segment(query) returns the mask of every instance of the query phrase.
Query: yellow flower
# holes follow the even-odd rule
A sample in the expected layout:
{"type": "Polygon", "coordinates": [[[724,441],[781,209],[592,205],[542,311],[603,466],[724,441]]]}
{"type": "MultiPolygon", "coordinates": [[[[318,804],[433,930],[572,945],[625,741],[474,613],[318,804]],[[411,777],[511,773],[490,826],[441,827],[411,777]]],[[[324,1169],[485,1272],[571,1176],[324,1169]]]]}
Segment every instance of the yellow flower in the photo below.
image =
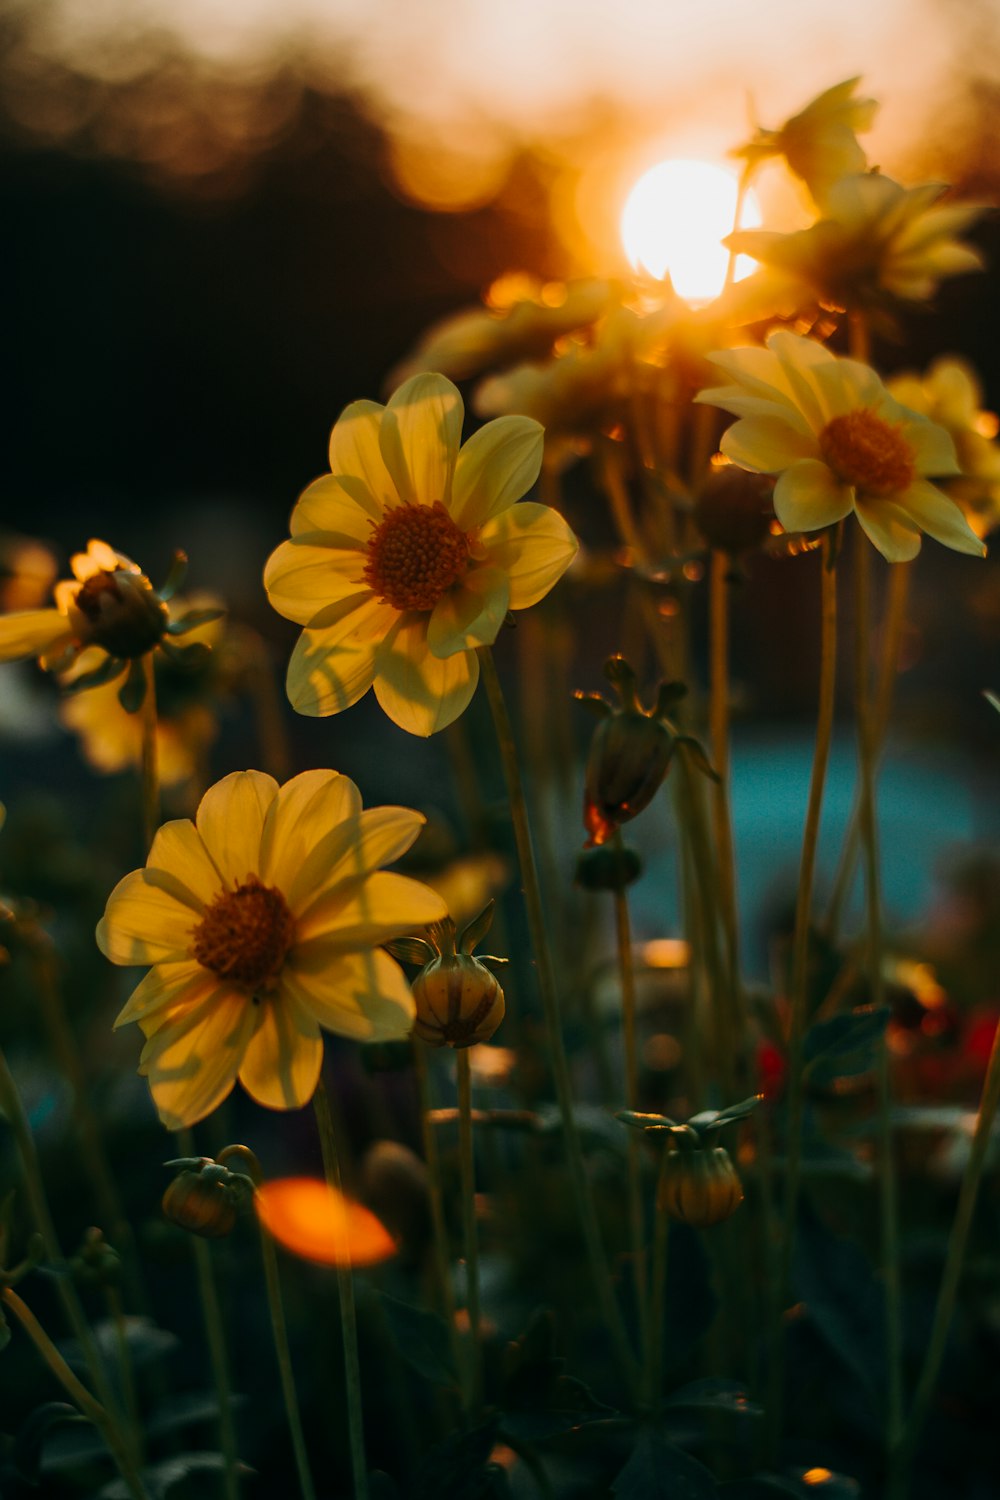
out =
{"type": "Polygon", "coordinates": [[[291,540],[278,547],[267,563],[263,580],[274,608],[305,627],[289,661],[288,696],[297,711],[314,717],[334,714],[358,701],[373,684],[381,708],[406,731],[427,737],[461,715],[475,691],[479,670],[475,647],[493,643],[508,611],[526,608],[543,597],[568,567],[578,546],[559,513],[538,503],[515,503],[536,480],[542,456],[542,428],[527,418],[512,415],[487,424],[460,447],[464,405],[456,388],[440,374],[412,376],[384,406],[362,401],[348,406],[334,427],[330,443],[331,472],[308,486],[292,513],[291,540]]]}
{"type": "Polygon", "coordinates": [[[1000,446],[994,441],[998,428],[997,415],[981,409],[982,391],[975,373],[966,362],[946,355],[934,362],[923,378],[912,372],[903,373],[887,381],[887,388],[897,401],[943,426],[953,439],[962,474],[943,485],[948,494],[960,504],[977,535],[985,536],[1000,523],[1000,446]]]}
{"type": "Polygon", "coordinates": [[[207,791],[194,819],[170,821],[156,835],[144,869],[128,874],[113,890],[96,936],[105,956],[120,965],[153,965],[116,1020],[116,1027],[137,1020],[147,1038],[140,1062],[164,1125],[175,1130],[202,1120],[231,1092],[237,1077],[256,1102],[277,1110],[307,1104],[317,1085],[323,1054],[321,1027],[360,1041],[399,1038],[409,1033],[414,1012],[413,998],[400,969],[378,945],[447,914],[441,898],[416,881],[379,869],[409,848],[424,821],[418,813],[396,807],[362,810],[360,794],[350,779],[330,770],[313,770],[282,785],[258,771],[232,773],[207,791]]]}
{"type": "Polygon", "coordinates": [[[815,341],[779,331],[769,337],[766,348],[744,348],[713,355],[711,360],[735,383],[700,392],[696,400],[721,407],[741,418],[723,435],[721,450],[731,461],[755,472],[779,474],[773,501],[777,517],[786,530],[809,532],[834,524],[854,511],[867,536],[890,562],[908,560],[920,550],[922,531],[954,550],[983,556],[985,548],[966,522],[959,507],[923,476],[955,474],[958,470],[953,443],[946,430],[894,401],[874,370],[854,360],[838,358],[815,341]]]}
{"type": "Polygon", "coordinates": [[[870,129],[878,106],[875,100],[855,98],[855,90],[861,79],[855,76],[823,92],[777,130],[759,128],[750,142],[731,154],[743,158],[751,169],[771,157],[784,157],[790,170],[804,181],[815,201],[822,204],[831,187],[842,177],[863,172],[866,166],[865,154],[855,135],[870,129]]]}
{"type": "Polygon", "coordinates": [[[807,229],[789,234],[755,230],[740,231],[725,242],[774,269],[800,278],[822,301],[847,308],[877,304],[886,293],[902,300],[925,300],[932,296],[943,278],[982,268],[979,253],[957,239],[984,211],[981,205],[939,202],[947,187],[935,184],[906,189],[888,177],[874,172],[843,177],[830,188],[824,203],[825,216],[807,229]]]}
{"type": "MultiPolygon", "coordinates": [[[[192,662],[172,659],[160,651],[155,654],[157,769],[162,786],[175,786],[191,778],[204,764],[204,758],[218,735],[218,703],[230,689],[226,671],[226,652],[220,651],[226,627],[217,615],[221,601],[208,594],[172,599],[168,608],[171,620],[178,620],[189,610],[214,616],[189,630],[185,643],[208,648],[210,655],[198,654],[192,662]]],[[[82,692],[72,692],[74,683],[99,668],[104,655],[95,647],[87,647],[60,681],[69,690],[59,707],[61,721],[79,736],[84,759],[98,772],[112,774],[142,764],[143,726],[139,715],[126,711],[119,701],[117,684],[109,681],[82,692]]]]}
{"type": "Polygon", "coordinates": [[[5,611],[34,609],[47,598],[56,576],[56,561],[48,547],[40,541],[10,533],[0,533],[0,606],[5,611]]]}

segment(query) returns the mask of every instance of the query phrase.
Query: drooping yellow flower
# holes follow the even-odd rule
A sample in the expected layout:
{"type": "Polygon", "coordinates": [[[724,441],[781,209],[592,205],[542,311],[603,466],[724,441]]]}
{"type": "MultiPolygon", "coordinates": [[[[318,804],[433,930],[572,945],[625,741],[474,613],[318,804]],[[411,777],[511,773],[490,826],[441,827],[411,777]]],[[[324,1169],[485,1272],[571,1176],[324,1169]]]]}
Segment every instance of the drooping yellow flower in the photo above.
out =
{"type": "Polygon", "coordinates": [[[700,392],[696,400],[723,408],[740,418],[723,436],[721,450],[733,462],[752,471],[779,475],[774,494],[774,510],[785,530],[809,532],[834,524],[854,511],[864,531],[882,554],[891,562],[911,559],[920,549],[922,531],[954,550],[983,556],[985,547],[966,522],[959,506],[925,478],[958,473],[954,444],[946,430],[896,402],[873,369],[855,360],[838,358],[817,342],[782,331],[771,334],[766,348],[743,348],[713,355],[712,360],[734,383],[700,392]]]}
{"type": "Polygon", "coordinates": [[[164,1125],[177,1130],[208,1116],[239,1080],[256,1101],[272,1109],[292,1109],[307,1104],[317,1085],[323,1054],[321,1027],[357,1040],[400,1038],[411,1028],[415,1004],[400,968],[378,945],[447,915],[441,898],[417,881],[379,869],[409,848],[424,821],[417,812],[395,807],[363,810],[359,792],[349,779],[333,771],[314,769],[282,785],[257,770],[234,773],[208,789],[194,819],[170,821],[156,835],[144,869],[129,874],[114,888],[96,933],[100,949],[117,965],[152,965],[114,1024],[137,1021],[147,1038],[140,1062],[164,1125]]]}
{"type": "Polygon", "coordinates": [[[976,374],[966,362],[953,356],[945,356],[933,362],[923,378],[912,372],[903,373],[887,381],[888,390],[901,403],[944,427],[954,441],[961,474],[945,482],[943,488],[963,509],[977,535],[985,537],[1000,524],[1000,445],[995,441],[998,428],[997,414],[982,409],[982,391],[976,374]]]}
{"type": "Polygon", "coordinates": [[[291,658],[287,682],[289,699],[299,712],[315,717],[337,713],[359,700],[373,684],[381,708],[404,730],[427,737],[461,715],[475,691],[479,669],[476,647],[493,643],[508,611],[529,607],[547,594],[575,556],[577,541],[560,515],[546,505],[517,501],[537,479],[542,455],[542,428],[530,419],[513,415],[488,423],[460,447],[464,405],[456,388],[441,375],[425,374],[408,379],[384,407],[364,400],[347,406],[330,438],[331,473],[310,484],[292,512],[291,539],[277,548],[267,563],[263,581],[276,611],[305,626],[291,658]]]}
{"type": "Polygon", "coordinates": [[[730,236],[726,243],[769,267],[799,279],[824,303],[850,308],[877,306],[888,295],[907,302],[930,299],[943,278],[982,269],[979,252],[957,239],[985,211],[979,204],[940,202],[948,188],[937,183],[908,189],[878,172],[845,176],[834,183],[824,199],[824,217],[805,230],[787,234],[749,229],[730,236]]]}
{"type": "Polygon", "coordinates": [[[858,98],[854,95],[861,78],[853,77],[823,92],[776,131],[760,127],[749,142],[731,153],[753,167],[770,158],[783,157],[791,171],[804,181],[815,201],[821,206],[835,182],[842,177],[863,172],[867,164],[865,153],[857,139],[857,133],[870,130],[878,106],[875,100],[858,98]]]}

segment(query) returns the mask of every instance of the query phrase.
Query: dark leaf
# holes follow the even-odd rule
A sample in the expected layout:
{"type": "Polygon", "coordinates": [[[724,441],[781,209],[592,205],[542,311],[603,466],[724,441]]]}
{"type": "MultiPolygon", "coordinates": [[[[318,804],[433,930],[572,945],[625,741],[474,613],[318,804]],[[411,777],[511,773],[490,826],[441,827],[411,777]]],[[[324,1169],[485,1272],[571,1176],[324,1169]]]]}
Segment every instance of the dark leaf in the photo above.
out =
{"type": "MultiPolygon", "coordinates": [[[[217,1422],[219,1414],[219,1402],[215,1392],[188,1392],[163,1398],[144,1422],[144,1429],[151,1438],[199,1424],[217,1422]]],[[[242,1398],[231,1397],[231,1405],[235,1409],[242,1404],[242,1398]]]]}
{"type": "Polygon", "coordinates": [[[875,1409],[881,1410],[882,1394],[886,1386],[883,1333],[885,1328],[884,1294],[865,1255],[856,1244],[833,1233],[810,1214],[804,1215],[797,1234],[793,1284],[811,1319],[830,1346],[861,1383],[875,1409]]]}
{"type": "Polygon", "coordinates": [[[400,937],[383,945],[386,951],[399,961],[421,967],[430,962],[436,957],[436,951],[431,944],[420,938],[414,937],[400,937]]]}
{"type": "Polygon", "coordinates": [[[874,1068],[890,1013],[889,1007],[874,1009],[867,1007],[821,1022],[811,1027],[804,1040],[805,1074],[813,1084],[827,1085],[840,1077],[862,1075],[874,1068]]]}
{"type": "Polygon", "coordinates": [[[749,1400],[745,1387],[736,1382],[718,1378],[707,1378],[690,1383],[671,1394],[666,1403],[667,1407],[730,1413],[734,1415],[756,1417],[762,1415],[762,1408],[749,1400]]]}
{"type": "Polygon", "coordinates": [[[412,1500],[484,1500],[492,1491],[492,1475],[490,1471],[489,1458],[497,1439],[498,1418],[494,1417],[468,1432],[456,1432],[432,1447],[424,1456],[417,1470],[412,1491],[412,1500]]]}
{"type": "Polygon", "coordinates": [[[718,783],[720,779],[701,744],[691,736],[681,735],[676,737],[676,745],[681,746],[688,760],[703,774],[714,782],[718,783]]]}
{"type": "Polygon", "coordinates": [[[401,1355],[418,1374],[433,1384],[454,1389],[458,1383],[458,1376],[453,1364],[448,1330],[444,1320],[435,1314],[402,1302],[384,1293],[379,1293],[379,1301],[387,1317],[394,1340],[401,1355]]]}
{"type": "Polygon", "coordinates": [[[719,1500],[779,1500],[790,1496],[800,1500],[804,1493],[802,1487],[792,1481],[769,1475],[722,1484],[718,1489],[719,1500]]]}
{"type": "MultiPolygon", "coordinates": [[[[151,1500],[218,1500],[222,1478],[225,1472],[225,1460],[222,1454],[215,1452],[189,1452],[179,1454],[145,1468],[142,1472],[142,1478],[151,1500]]],[[[123,1478],[116,1478],[101,1489],[95,1500],[132,1500],[133,1493],[123,1478]]],[[[249,1477],[253,1471],[241,1463],[238,1470],[240,1475],[249,1477]]]]}
{"type": "Polygon", "coordinates": [[[188,566],[188,559],[186,554],[181,550],[176,551],[166,578],[163,584],[157,591],[158,597],[164,601],[168,601],[182,587],[188,566]]]}
{"type": "Polygon", "coordinates": [[[31,1483],[38,1483],[42,1451],[47,1439],[58,1429],[70,1427],[85,1428],[90,1439],[96,1439],[96,1444],[89,1449],[88,1456],[106,1451],[102,1442],[88,1421],[71,1405],[61,1402],[49,1402],[34,1409],[20,1426],[13,1449],[13,1461],[20,1474],[31,1483]]]}
{"type": "Polygon", "coordinates": [[[629,1459],[612,1484],[612,1493],[620,1500],[716,1500],[717,1486],[714,1477],[706,1467],[667,1441],[656,1430],[646,1429],[640,1433],[629,1459]]]}
{"type": "Polygon", "coordinates": [[[660,1131],[673,1129],[676,1123],[668,1117],[657,1114],[625,1110],[616,1112],[615,1118],[624,1124],[632,1128],[642,1130],[656,1130],[660,1131]]]}
{"type": "Polygon", "coordinates": [[[687,1123],[702,1133],[716,1130],[749,1117],[762,1101],[764,1095],[756,1094],[720,1111],[704,1111],[690,1118],[687,1123]]]}

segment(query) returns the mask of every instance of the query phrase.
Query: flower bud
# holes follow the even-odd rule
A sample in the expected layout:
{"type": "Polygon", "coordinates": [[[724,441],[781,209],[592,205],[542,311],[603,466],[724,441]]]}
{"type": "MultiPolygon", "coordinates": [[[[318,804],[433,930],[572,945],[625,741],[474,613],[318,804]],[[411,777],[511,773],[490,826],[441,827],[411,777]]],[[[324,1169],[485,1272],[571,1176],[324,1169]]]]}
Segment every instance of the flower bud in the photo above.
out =
{"type": "Polygon", "coordinates": [[[625,710],[608,715],[598,725],[593,735],[586,769],[583,819],[589,835],[588,848],[603,845],[621,824],[637,816],[650,802],[664,780],[674,748],[674,740],[668,729],[659,719],[636,710],[625,710]]]}
{"type": "Polygon", "coordinates": [[[118,1253],[105,1241],[101,1229],[92,1227],[85,1231],[80,1247],[70,1262],[74,1279],[80,1287],[105,1287],[118,1285],[121,1275],[121,1262],[118,1253]]]}
{"type": "Polygon", "coordinates": [[[760,546],[768,535],[773,512],[771,501],[772,483],[767,477],[748,472],[733,464],[711,469],[695,504],[694,515],[696,525],[711,547],[735,557],[760,546]]]}
{"type": "Polygon", "coordinates": [[[472,954],[459,953],[443,953],[425,965],[413,982],[412,986],[416,1007],[414,1033],[429,1045],[462,1048],[488,1040],[497,1029],[504,1016],[505,1004],[503,991],[495,975],[472,954]]]}
{"type": "Polygon", "coordinates": [[[162,1200],[162,1209],[167,1218],[180,1227],[206,1238],[216,1238],[228,1236],[236,1225],[238,1197],[226,1180],[230,1175],[223,1169],[216,1168],[210,1159],[204,1159],[203,1166],[195,1170],[183,1169],[167,1188],[162,1200]]]}
{"type": "Polygon", "coordinates": [[[662,1167],[657,1193],[657,1210],[695,1228],[707,1228],[730,1217],[742,1202],[744,1195],[738,1174],[725,1147],[669,1150],[662,1167]]]}
{"type": "Polygon", "coordinates": [[[114,658],[133,659],[143,656],[161,640],[169,620],[167,607],[154,591],[148,578],[133,564],[109,570],[96,571],[81,582],[69,607],[71,620],[83,640],[101,647],[114,658]]]}

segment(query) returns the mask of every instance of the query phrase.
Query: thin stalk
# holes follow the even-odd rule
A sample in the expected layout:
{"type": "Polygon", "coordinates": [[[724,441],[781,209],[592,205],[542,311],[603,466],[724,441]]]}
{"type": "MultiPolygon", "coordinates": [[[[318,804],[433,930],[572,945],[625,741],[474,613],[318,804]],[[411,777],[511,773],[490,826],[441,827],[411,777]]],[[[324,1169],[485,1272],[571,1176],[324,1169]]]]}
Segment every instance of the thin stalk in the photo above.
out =
{"type": "Polygon", "coordinates": [[[253,648],[249,668],[248,679],[256,723],[258,740],[264,768],[280,782],[287,779],[292,765],[284,717],[284,699],[275,686],[274,664],[269,644],[254,632],[253,648]]]}
{"type": "MultiPolygon", "coordinates": [[[[361,1380],[353,1276],[346,1236],[337,1256],[337,1278],[344,1360],[348,1433],[355,1500],[368,1500],[369,1492],[365,1451],[361,1380]]],[[[313,1098],[313,1109],[317,1124],[327,1184],[339,1195],[343,1193],[333,1118],[324,1081],[321,1077],[313,1098]]]]}
{"type": "Polygon", "coordinates": [[[771,1456],[775,1452],[781,1428],[784,1378],[784,1308],[789,1296],[801,1173],[804,1102],[803,1058],[808,996],[810,915],[823,800],[834,718],[837,630],[837,580],[833,545],[829,532],[823,538],[821,569],[821,635],[819,701],[814,755],[802,844],[791,962],[786,1178],[780,1266],[772,1315],[771,1354],[768,1388],[766,1443],[771,1456]]]}
{"type": "Polygon", "coordinates": [[[134,1500],[149,1500],[148,1494],[129,1448],[108,1412],[79,1381],[32,1312],[12,1288],[4,1287],[0,1292],[0,1298],[18,1320],[56,1379],[83,1414],[101,1433],[134,1500]]]}
{"type": "MultiPolygon", "coordinates": [[[[869,653],[870,622],[871,558],[869,542],[859,526],[856,532],[855,597],[855,677],[860,789],[859,819],[865,874],[867,945],[870,1004],[877,1010],[883,1006],[882,923],[878,835],[875,808],[875,783],[874,706],[870,690],[869,653]]],[[[892,1138],[890,1057],[884,1039],[877,1064],[878,1100],[877,1123],[880,1170],[878,1176],[883,1269],[886,1303],[887,1400],[886,1439],[889,1454],[898,1444],[902,1422],[902,1317],[896,1174],[892,1138]]]]}
{"type": "Polygon", "coordinates": [[[490,649],[482,646],[478,653],[504,771],[518,854],[528,921],[549,1045],[552,1071],[562,1123],[571,1183],[600,1312],[630,1387],[635,1389],[637,1372],[613,1288],[574,1113],[570,1072],[563,1039],[559,1001],[550,952],[529,820],[512,727],[490,649]]]}
{"type": "Polygon", "coordinates": [[[431,1116],[433,1106],[426,1050],[422,1043],[414,1041],[413,1056],[418,1085],[424,1153],[428,1172],[428,1187],[437,1273],[444,1314],[448,1329],[455,1376],[460,1378],[463,1367],[463,1352],[456,1319],[456,1307],[450,1267],[451,1258],[444,1209],[440,1156],[435,1128],[431,1116]]]}
{"type": "Polygon", "coordinates": [[[315,1490],[313,1484],[292,1366],[277,1258],[273,1239],[261,1222],[260,1237],[269,1311],[283,1397],[298,1478],[303,1500],[315,1500],[315,1490]]]}
{"type": "Polygon", "coordinates": [[[660,1168],[655,1209],[651,1286],[650,1331],[647,1346],[646,1379],[646,1397],[649,1407],[655,1410],[662,1394],[664,1353],[664,1327],[666,1312],[666,1288],[669,1239],[669,1217],[662,1205],[663,1194],[668,1158],[668,1148],[664,1148],[660,1168]]]}
{"type": "Polygon", "coordinates": [[[160,821],[160,798],[157,737],[157,707],[155,674],[152,651],[142,656],[142,667],[145,684],[145,690],[141,712],[142,718],[141,768],[143,832],[146,850],[150,849],[160,821]]]}
{"type": "MultiPolygon", "coordinates": [[[[232,1386],[224,1325],[208,1245],[204,1239],[196,1235],[191,1238],[203,1322],[219,1410],[220,1447],[224,1460],[224,1483],[227,1500],[239,1500],[238,1451],[232,1405],[232,1386]]],[[[196,1155],[193,1133],[186,1129],[177,1133],[178,1154],[184,1158],[196,1155]]]]}
{"type": "MultiPolygon", "coordinates": [[[[626,889],[615,890],[614,899],[617,952],[621,991],[625,1097],[627,1106],[632,1111],[639,1109],[639,1076],[636,1025],[636,994],[630,913],[626,889]]],[[[648,1321],[646,1315],[646,1264],[645,1219],[643,1204],[641,1140],[638,1132],[628,1131],[627,1145],[628,1195],[630,1231],[639,1330],[641,1339],[648,1337],[648,1321]]],[[[620,832],[616,830],[615,843],[620,850],[624,847],[620,832]]]]}
{"type": "Polygon", "coordinates": [[[115,1332],[120,1374],[126,1410],[134,1436],[138,1457],[142,1459],[142,1432],[141,1417],[136,1388],[134,1367],[128,1342],[127,1326],[121,1295],[116,1287],[109,1286],[105,1288],[105,1298],[115,1332]]]}
{"type": "Polygon", "coordinates": [[[997,1027],[981,1096],[973,1139],[961,1186],[958,1205],[952,1228],[931,1332],[913,1403],[895,1454],[889,1500],[903,1500],[907,1490],[909,1472],[924,1425],[944,1354],[961,1279],[980,1186],[988,1153],[992,1129],[1000,1106],[1000,1031],[997,1027]]]}
{"type": "Polygon", "coordinates": [[[471,1072],[468,1049],[463,1048],[456,1051],[459,1127],[459,1145],[466,1289],[466,1309],[469,1322],[469,1338],[470,1344],[468,1409],[473,1416],[478,1412],[482,1397],[481,1318],[475,1192],[475,1172],[471,1092],[471,1072]]]}
{"type": "Polygon", "coordinates": [[[729,642],[730,562],[725,554],[714,550],[711,555],[709,588],[710,604],[710,689],[709,722],[713,764],[719,779],[712,789],[714,839],[717,851],[717,874],[726,951],[730,1005],[739,1044],[739,1061],[744,1063],[746,1021],[740,973],[738,908],[736,890],[736,867],[730,799],[730,685],[729,642]]]}

